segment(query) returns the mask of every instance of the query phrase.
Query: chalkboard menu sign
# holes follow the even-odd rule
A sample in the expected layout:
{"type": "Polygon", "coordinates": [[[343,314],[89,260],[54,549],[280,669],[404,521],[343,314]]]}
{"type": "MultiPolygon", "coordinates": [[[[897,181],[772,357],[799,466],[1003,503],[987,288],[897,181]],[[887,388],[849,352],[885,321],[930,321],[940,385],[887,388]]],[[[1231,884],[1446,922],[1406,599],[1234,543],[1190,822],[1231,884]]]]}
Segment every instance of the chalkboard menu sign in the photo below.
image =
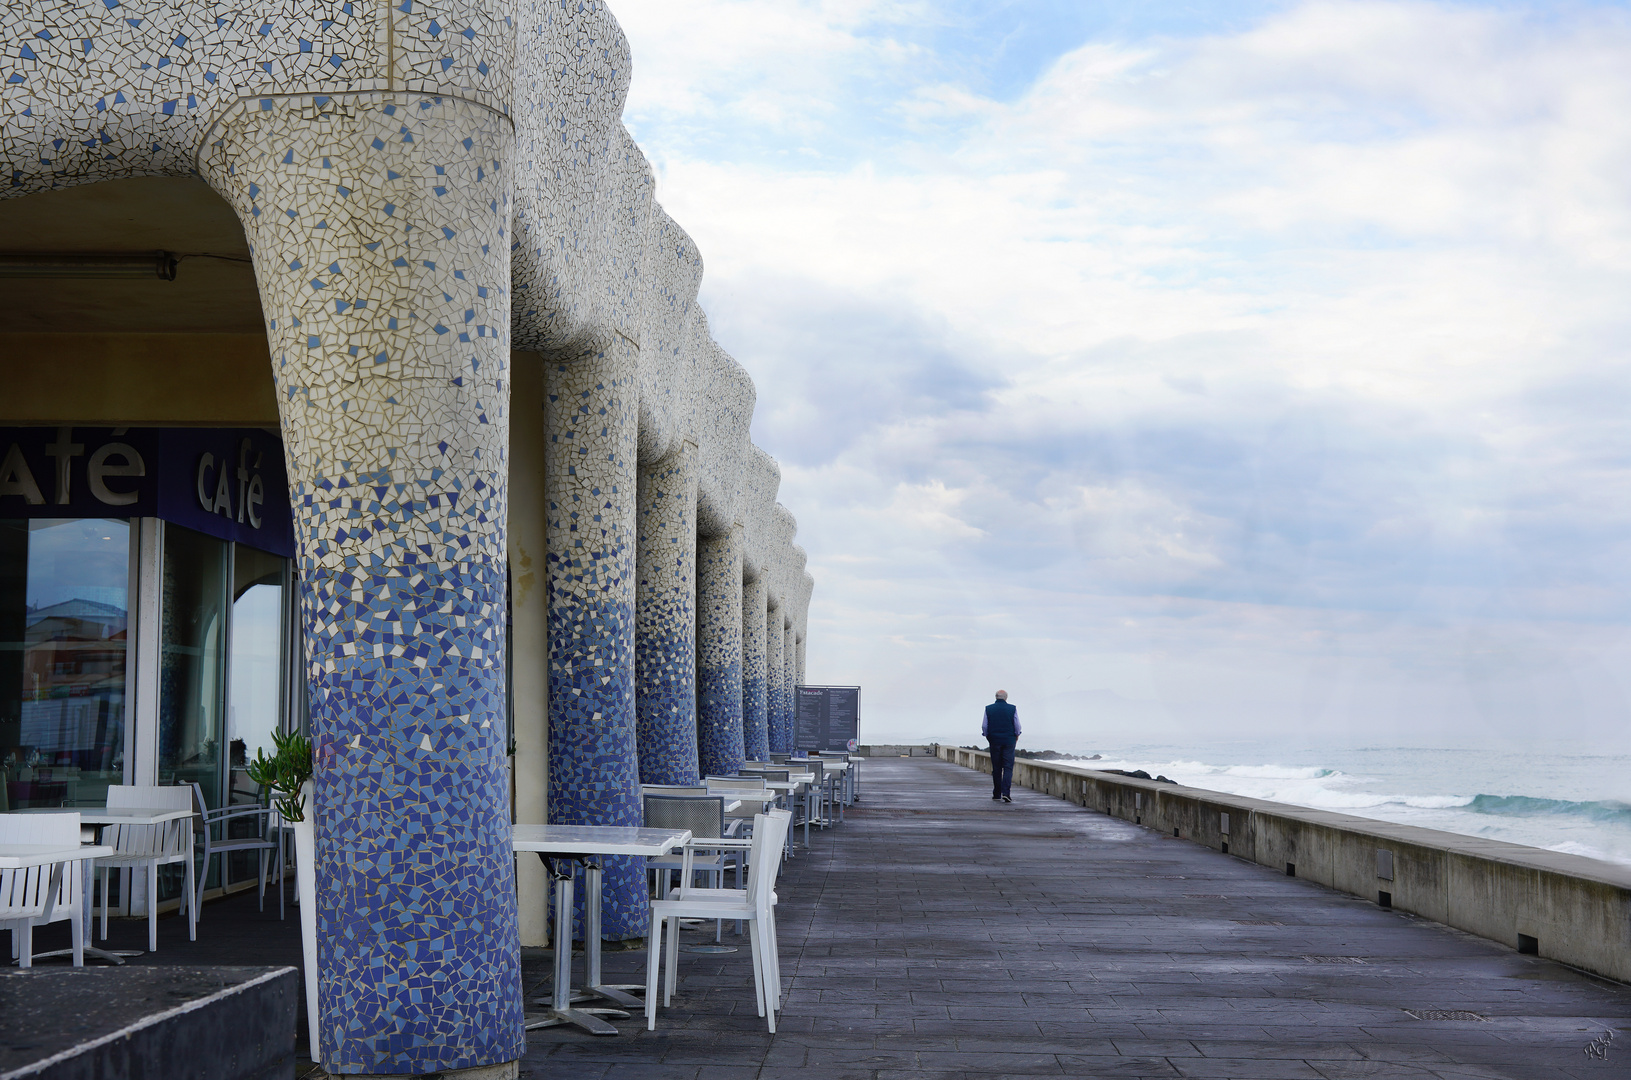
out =
{"type": "Polygon", "coordinates": [[[853,751],[857,748],[859,687],[835,687],[797,686],[795,690],[795,749],[807,751],[853,751]]]}

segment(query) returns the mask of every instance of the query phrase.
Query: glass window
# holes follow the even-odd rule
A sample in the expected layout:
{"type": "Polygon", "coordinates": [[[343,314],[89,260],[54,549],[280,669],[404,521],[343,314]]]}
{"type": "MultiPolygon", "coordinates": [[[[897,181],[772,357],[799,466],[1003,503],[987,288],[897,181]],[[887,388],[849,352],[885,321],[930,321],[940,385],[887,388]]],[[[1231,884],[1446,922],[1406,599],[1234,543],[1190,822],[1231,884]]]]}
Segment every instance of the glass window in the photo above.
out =
{"type": "Polygon", "coordinates": [[[0,520],[0,770],[4,776],[0,810],[40,806],[104,806],[107,786],[123,782],[130,531],[127,521],[112,519],[0,520]]]}
{"type": "Polygon", "coordinates": [[[163,533],[158,764],[159,784],[198,783],[208,807],[221,805],[226,645],[227,635],[228,543],[167,522],[163,533]]]}
{"type": "Polygon", "coordinates": [[[233,546],[233,595],[229,702],[228,707],[229,797],[232,802],[258,802],[260,792],[247,776],[246,766],[261,749],[273,753],[272,732],[281,729],[283,672],[284,583],[287,560],[241,544],[233,546]]]}

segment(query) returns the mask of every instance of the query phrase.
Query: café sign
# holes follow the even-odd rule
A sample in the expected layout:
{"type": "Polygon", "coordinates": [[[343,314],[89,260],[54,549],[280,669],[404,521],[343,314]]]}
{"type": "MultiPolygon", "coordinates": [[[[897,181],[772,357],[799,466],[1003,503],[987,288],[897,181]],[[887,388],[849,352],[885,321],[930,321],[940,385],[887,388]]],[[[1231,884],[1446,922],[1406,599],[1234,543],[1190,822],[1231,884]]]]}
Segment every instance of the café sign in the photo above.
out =
{"type": "Polygon", "coordinates": [[[288,557],[293,556],[293,530],[281,439],[261,429],[28,427],[0,429],[0,518],[157,517],[195,530],[288,557]]]}

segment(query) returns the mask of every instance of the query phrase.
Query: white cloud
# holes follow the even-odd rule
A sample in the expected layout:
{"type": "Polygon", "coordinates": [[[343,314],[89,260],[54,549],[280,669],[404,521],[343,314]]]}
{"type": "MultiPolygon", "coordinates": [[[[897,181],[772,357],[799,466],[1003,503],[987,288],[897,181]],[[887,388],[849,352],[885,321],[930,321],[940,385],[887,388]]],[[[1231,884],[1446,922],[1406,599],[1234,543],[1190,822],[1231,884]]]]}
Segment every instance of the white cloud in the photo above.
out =
{"type": "Polygon", "coordinates": [[[1630,618],[1631,341],[1631,21],[1586,7],[1546,12],[1428,3],[1318,2],[1294,5],[1236,33],[1084,42],[1038,73],[1026,93],[1001,102],[961,85],[910,30],[935,11],[883,3],[701,4],[619,4],[637,52],[633,120],[661,175],[660,196],[708,258],[703,298],[722,340],[756,376],[761,401],[755,436],[784,462],[784,489],[818,580],[810,658],[815,676],[867,684],[871,704],[911,736],[1004,683],[1024,684],[1045,709],[1104,708],[1131,721],[1199,731],[1221,716],[1259,730],[1388,721],[1404,732],[1506,730],[1520,714],[1574,732],[1623,729],[1625,696],[1608,660],[1630,618]],[[1501,698],[1496,670],[1528,687],[1501,698]]]}

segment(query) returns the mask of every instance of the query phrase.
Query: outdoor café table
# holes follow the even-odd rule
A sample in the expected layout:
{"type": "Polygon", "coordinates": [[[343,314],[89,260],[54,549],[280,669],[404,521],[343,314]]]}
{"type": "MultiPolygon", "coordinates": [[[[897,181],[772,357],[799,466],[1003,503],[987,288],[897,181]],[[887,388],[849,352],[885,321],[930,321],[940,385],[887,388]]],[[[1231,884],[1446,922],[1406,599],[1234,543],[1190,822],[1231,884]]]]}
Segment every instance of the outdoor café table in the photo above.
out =
{"type": "MultiPolygon", "coordinates": [[[[813,774],[808,772],[798,773],[789,771],[789,780],[785,781],[764,780],[766,789],[782,795],[790,795],[799,791],[815,781],[813,774]]],[[[805,837],[804,846],[808,848],[808,801],[806,793],[804,797],[805,813],[805,837]]],[[[793,855],[792,832],[789,830],[786,853],[790,859],[793,855]]]]}
{"type": "Polygon", "coordinates": [[[819,758],[823,765],[824,772],[829,785],[829,797],[837,806],[839,824],[844,821],[844,806],[849,794],[849,782],[851,777],[850,762],[826,758],[819,758]]]}
{"type": "MultiPolygon", "coordinates": [[[[79,813],[83,840],[87,832],[93,834],[92,844],[99,844],[103,829],[115,825],[137,825],[154,826],[181,819],[196,817],[196,811],[175,809],[113,808],[94,807],[38,807],[9,811],[16,814],[79,813]]],[[[124,958],[144,955],[143,950],[114,950],[94,947],[86,943],[83,950],[84,956],[123,966],[124,958]]],[[[88,928],[91,924],[92,892],[91,882],[86,880],[82,895],[85,924],[88,928]]],[[[37,954],[35,960],[71,954],[71,948],[37,954]]],[[[112,847],[98,847],[98,857],[108,857],[118,854],[112,847]]],[[[185,847],[192,850],[191,824],[188,820],[185,847]]],[[[91,939],[87,928],[86,941],[91,939]]]]}
{"type": "Polygon", "coordinates": [[[624,992],[632,987],[604,985],[601,981],[601,935],[602,871],[598,856],[660,856],[682,847],[693,839],[690,830],[656,829],[616,826],[538,825],[517,824],[512,827],[513,850],[536,852],[554,876],[556,919],[553,993],[547,1018],[525,1024],[528,1031],[570,1022],[595,1035],[617,1035],[617,1029],[600,1017],[628,1018],[629,1013],[619,1008],[572,1009],[571,976],[572,923],[574,903],[574,873],[570,862],[581,862],[585,870],[585,924],[586,992],[623,1005],[642,1009],[644,1003],[624,992]]]}
{"type": "MultiPolygon", "coordinates": [[[[56,896],[62,884],[62,876],[69,862],[82,863],[87,860],[114,855],[112,847],[93,845],[62,846],[51,844],[0,844],[0,869],[15,870],[48,865],[52,866],[47,896],[56,896]]],[[[31,955],[31,960],[72,953],[70,949],[31,955]]],[[[88,956],[94,951],[86,945],[82,952],[88,956]]],[[[89,926],[83,923],[82,935],[89,932],[89,926]]],[[[83,875],[80,883],[82,892],[86,891],[83,875]]],[[[83,866],[77,866],[74,871],[83,874],[83,866]]]]}

